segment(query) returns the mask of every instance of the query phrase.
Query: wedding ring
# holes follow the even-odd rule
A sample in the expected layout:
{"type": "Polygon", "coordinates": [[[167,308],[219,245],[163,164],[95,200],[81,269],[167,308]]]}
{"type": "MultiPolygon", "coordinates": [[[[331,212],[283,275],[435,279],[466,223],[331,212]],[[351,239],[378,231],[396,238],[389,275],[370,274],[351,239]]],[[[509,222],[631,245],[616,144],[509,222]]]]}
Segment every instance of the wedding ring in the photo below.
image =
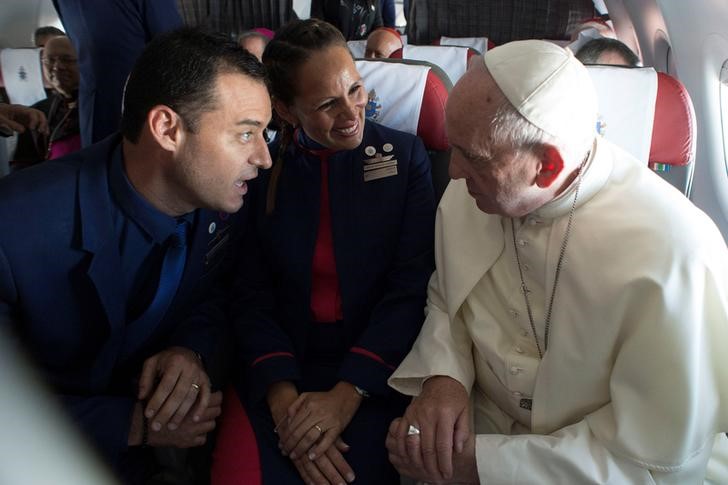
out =
{"type": "Polygon", "coordinates": [[[420,435],[420,429],[413,425],[409,425],[407,432],[408,437],[409,436],[414,435],[420,435]]]}
{"type": "Polygon", "coordinates": [[[312,427],[314,428],[322,435],[324,434],[324,430],[318,425],[317,424],[312,427]]]}
{"type": "Polygon", "coordinates": [[[192,384],[191,385],[192,389],[196,390],[194,391],[198,391],[200,390],[200,386],[198,384],[194,383],[192,384]]]}

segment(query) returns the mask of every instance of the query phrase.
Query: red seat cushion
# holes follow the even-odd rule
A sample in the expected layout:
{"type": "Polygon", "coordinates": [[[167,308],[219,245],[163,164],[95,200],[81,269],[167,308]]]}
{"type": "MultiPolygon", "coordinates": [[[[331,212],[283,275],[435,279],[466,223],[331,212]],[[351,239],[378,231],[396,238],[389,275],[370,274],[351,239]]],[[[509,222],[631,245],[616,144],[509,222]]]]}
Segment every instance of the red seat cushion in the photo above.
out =
{"type": "Polygon", "coordinates": [[[246,413],[233,387],[229,387],[225,392],[222,408],[222,413],[218,423],[218,434],[213,456],[211,472],[211,485],[261,485],[262,479],[260,461],[256,439],[246,413]]]}

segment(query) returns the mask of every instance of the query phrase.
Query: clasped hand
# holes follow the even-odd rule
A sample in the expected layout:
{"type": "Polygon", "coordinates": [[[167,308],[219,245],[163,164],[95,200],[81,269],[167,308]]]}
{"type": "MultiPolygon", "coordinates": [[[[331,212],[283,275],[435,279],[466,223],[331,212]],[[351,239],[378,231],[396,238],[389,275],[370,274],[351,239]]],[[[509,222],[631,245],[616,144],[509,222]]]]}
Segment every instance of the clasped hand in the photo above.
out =
{"type": "Polygon", "coordinates": [[[147,359],[143,366],[139,384],[138,399],[145,402],[144,415],[149,420],[151,433],[158,432],[165,426],[172,431],[177,429],[189,413],[193,422],[200,422],[210,403],[211,391],[210,382],[198,355],[191,350],[183,347],[172,347],[147,359]]]}
{"type": "Polygon", "coordinates": [[[350,383],[340,382],[329,391],[304,393],[297,396],[278,417],[272,409],[277,426],[276,431],[279,436],[279,446],[282,453],[290,458],[306,483],[335,484],[354,481],[355,476],[353,471],[342,455],[350,447],[339,437],[358,409],[361,399],[350,383]]]}
{"type": "Polygon", "coordinates": [[[420,395],[414,399],[405,412],[404,416],[393,421],[390,427],[386,442],[390,460],[399,473],[423,481],[433,483],[470,483],[477,482],[477,471],[474,458],[474,439],[469,430],[469,398],[466,390],[457,380],[444,376],[436,376],[427,380],[420,395]],[[419,431],[418,434],[411,433],[410,429],[419,431]]]}

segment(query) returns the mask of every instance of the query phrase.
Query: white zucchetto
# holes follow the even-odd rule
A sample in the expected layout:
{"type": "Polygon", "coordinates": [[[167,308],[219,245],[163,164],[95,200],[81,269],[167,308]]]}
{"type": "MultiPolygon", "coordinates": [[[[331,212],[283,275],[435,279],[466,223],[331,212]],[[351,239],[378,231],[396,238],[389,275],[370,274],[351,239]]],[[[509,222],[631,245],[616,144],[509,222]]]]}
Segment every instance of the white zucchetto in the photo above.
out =
{"type": "Polygon", "coordinates": [[[485,53],[483,57],[486,68],[511,104],[530,122],[547,133],[562,140],[579,139],[586,139],[594,136],[597,117],[597,96],[590,77],[586,69],[573,55],[570,51],[552,43],[539,40],[524,40],[511,42],[494,48],[485,53]]]}

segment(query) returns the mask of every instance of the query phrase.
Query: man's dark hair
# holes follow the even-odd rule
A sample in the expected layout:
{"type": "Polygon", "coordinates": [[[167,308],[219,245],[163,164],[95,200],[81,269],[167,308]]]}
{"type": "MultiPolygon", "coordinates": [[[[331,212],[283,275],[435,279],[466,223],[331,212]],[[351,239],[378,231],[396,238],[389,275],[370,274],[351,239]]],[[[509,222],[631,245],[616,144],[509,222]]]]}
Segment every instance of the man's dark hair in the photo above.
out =
{"type": "Polygon", "coordinates": [[[125,88],[121,126],[121,131],[124,137],[134,143],[138,141],[149,110],[156,105],[167,105],[182,118],[185,128],[195,133],[201,114],[216,109],[216,82],[218,74],[239,73],[265,84],[267,80],[264,67],[257,59],[234,42],[221,35],[211,34],[195,28],[183,28],[157,36],[148,44],[133,68],[125,88]]]}
{"type": "Polygon", "coordinates": [[[602,54],[606,52],[613,52],[619,54],[622,58],[626,66],[633,67],[637,67],[640,61],[636,54],[626,45],[622,42],[616,39],[601,37],[602,38],[592,39],[582,46],[574,56],[584,64],[600,64],[599,59],[602,54]]]}
{"type": "Polygon", "coordinates": [[[35,30],[34,35],[34,42],[37,46],[40,38],[44,36],[66,36],[65,32],[53,26],[44,26],[39,28],[35,30]]]}

